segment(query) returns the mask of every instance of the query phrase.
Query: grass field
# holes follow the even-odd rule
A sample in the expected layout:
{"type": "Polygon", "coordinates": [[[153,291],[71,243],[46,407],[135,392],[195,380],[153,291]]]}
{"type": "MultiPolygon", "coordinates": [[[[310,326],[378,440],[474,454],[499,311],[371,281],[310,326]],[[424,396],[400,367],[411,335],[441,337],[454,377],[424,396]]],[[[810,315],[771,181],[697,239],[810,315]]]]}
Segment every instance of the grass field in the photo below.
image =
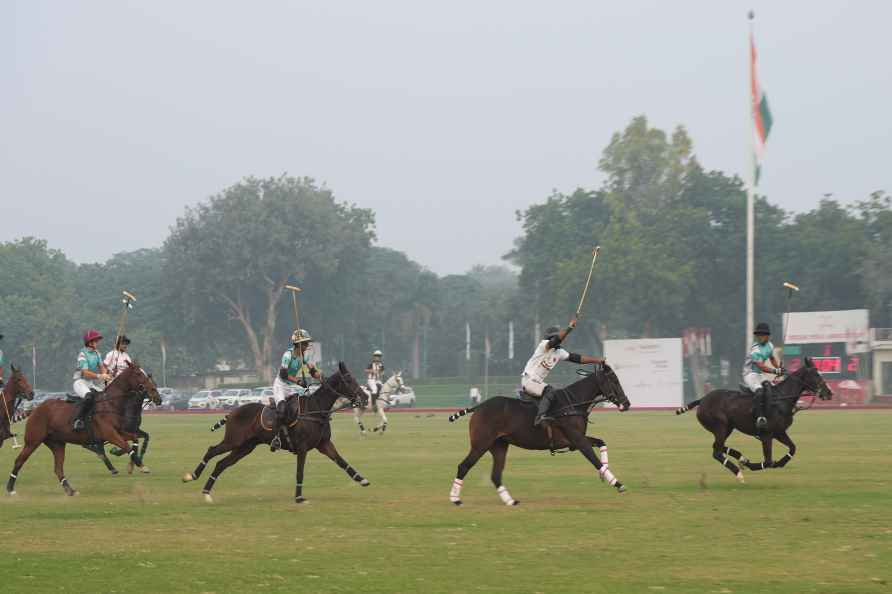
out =
{"type": "MultiPolygon", "coordinates": [[[[68,476],[81,495],[67,499],[54,478],[49,450],[36,453],[20,474],[17,497],[0,499],[0,592],[127,592],[255,592],[712,593],[774,592],[869,593],[892,592],[892,411],[809,412],[799,416],[791,434],[801,449],[786,469],[747,474],[747,485],[740,485],[710,457],[710,439],[691,414],[678,418],[667,412],[612,412],[595,414],[589,434],[602,436],[610,446],[611,468],[630,489],[624,496],[603,485],[578,453],[559,455],[510,449],[505,480],[520,507],[504,507],[489,482],[490,458],[484,458],[466,479],[461,509],[448,504],[448,492],[457,464],[467,451],[467,418],[450,425],[443,414],[393,413],[388,434],[360,439],[348,415],[334,420],[335,441],[345,458],[373,482],[361,489],[319,453],[310,455],[305,483],[306,505],[293,504],[294,457],[260,449],[224,474],[216,485],[214,506],[203,502],[200,483],[181,484],[180,477],[220,435],[207,432],[216,415],[148,416],[143,426],[152,433],[148,476],[110,476],[96,459],[83,450],[69,448],[68,476]]],[[[730,442],[752,458],[758,458],[758,443],[738,435],[730,442]]],[[[0,449],[0,470],[12,468],[13,449],[0,449]]]]}

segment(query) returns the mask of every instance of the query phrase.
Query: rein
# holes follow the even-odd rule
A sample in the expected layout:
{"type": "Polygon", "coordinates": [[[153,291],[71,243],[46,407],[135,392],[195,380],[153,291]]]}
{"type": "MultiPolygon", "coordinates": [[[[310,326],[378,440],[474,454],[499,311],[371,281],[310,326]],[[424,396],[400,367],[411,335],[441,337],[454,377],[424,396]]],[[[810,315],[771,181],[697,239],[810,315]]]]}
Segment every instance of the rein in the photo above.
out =
{"type": "MultiPolygon", "coordinates": [[[[294,427],[299,421],[304,420],[322,424],[323,423],[330,422],[332,414],[337,411],[332,411],[331,408],[312,411],[299,412],[300,399],[298,402],[298,412],[293,421],[287,425],[289,428],[294,427]]],[[[336,397],[335,401],[341,398],[349,400],[352,406],[356,406],[357,402],[361,403],[361,397],[347,395],[336,389],[327,377],[321,384],[322,388],[327,389],[334,393],[336,397]]]]}

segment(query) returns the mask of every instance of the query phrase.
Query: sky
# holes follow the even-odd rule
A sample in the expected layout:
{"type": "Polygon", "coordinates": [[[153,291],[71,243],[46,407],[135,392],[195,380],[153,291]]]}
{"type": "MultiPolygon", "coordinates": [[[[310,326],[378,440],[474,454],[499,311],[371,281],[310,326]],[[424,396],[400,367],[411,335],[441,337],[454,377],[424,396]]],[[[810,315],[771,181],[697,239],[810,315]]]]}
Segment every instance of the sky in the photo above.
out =
{"type": "Polygon", "coordinates": [[[826,192],[847,203],[880,189],[892,191],[892,73],[887,42],[892,3],[775,1],[473,2],[171,2],[22,0],[0,5],[0,241],[36,235],[78,262],[103,261],[118,252],[161,245],[182,211],[247,176],[309,175],[333,190],[337,198],[376,211],[378,244],[400,250],[438,274],[462,273],[475,264],[498,264],[521,231],[514,212],[544,200],[554,189],[597,188],[603,181],[596,162],[613,134],[641,113],[662,130],[686,125],[704,167],[742,175],[749,155],[747,10],[755,8],[761,79],[775,117],[759,188],[771,201],[791,211],[811,210],[826,192]]]}

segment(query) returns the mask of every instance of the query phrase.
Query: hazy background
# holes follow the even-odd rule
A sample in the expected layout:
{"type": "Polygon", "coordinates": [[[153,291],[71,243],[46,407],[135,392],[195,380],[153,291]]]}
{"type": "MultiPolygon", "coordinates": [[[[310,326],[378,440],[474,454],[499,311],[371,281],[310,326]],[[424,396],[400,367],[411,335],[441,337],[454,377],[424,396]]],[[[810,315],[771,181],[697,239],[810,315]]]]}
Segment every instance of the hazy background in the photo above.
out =
{"type": "Polygon", "coordinates": [[[889,3],[727,2],[522,3],[516,2],[235,3],[231,2],[27,2],[4,3],[0,8],[2,148],[0,155],[0,241],[29,234],[42,237],[77,261],[102,261],[115,252],[159,245],[182,210],[248,175],[311,175],[332,188],[340,199],[376,210],[380,244],[396,248],[440,274],[467,270],[474,263],[497,263],[520,232],[513,213],[559,189],[601,184],[595,162],[612,134],[641,112],[658,128],[686,124],[705,167],[742,173],[747,159],[747,8],[755,7],[762,78],[775,118],[760,189],[775,203],[790,210],[809,210],[826,191],[845,202],[864,198],[871,190],[891,187],[889,110],[892,100],[887,32],[892,10],[889,3]]]}

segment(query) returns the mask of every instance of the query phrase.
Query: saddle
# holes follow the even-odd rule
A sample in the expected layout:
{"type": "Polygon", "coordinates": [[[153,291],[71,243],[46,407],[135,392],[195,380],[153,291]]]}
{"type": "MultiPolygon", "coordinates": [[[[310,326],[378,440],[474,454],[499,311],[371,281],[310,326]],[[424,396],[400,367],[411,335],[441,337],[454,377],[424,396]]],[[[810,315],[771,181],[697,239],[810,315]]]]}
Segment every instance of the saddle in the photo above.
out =
{"type": "MultiPolygon", "coordinates": [[[[261,410],[259,419],[262,428],[267,431],[272,431],[277,414],[275,406],[264,405],[261,410]]],[[[279,435],[282,445],[282,449],[293,452],[293,449],[288,430],[289,425],[287,421],[280,424],[279,429],[279,435]]]]}

